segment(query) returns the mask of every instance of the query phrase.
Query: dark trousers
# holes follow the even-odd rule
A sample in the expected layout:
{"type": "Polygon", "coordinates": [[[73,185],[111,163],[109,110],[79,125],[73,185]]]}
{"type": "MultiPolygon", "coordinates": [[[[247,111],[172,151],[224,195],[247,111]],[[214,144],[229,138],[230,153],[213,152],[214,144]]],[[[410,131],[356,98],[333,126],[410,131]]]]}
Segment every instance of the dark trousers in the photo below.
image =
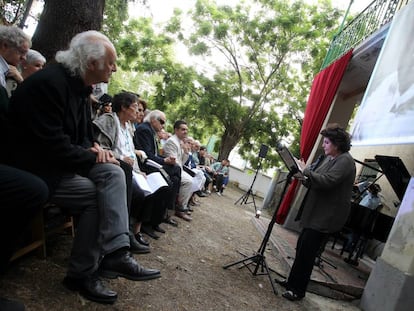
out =
{"type": "Polygon", "coordinates": [[[39,178],[27,172],[15,168],[0,164],[0,244],[2,249],[0,257],[0,272],[4,272],[8,264],[8,262],[15,248],[16,241],[21,235],[27,226],[30,220],[46,202],[48,197],[48,189],[45,183],[39,178]]]}
{"type": "MultiPolygon", "coordinates": [[[[175,210],[175,203],[180,189],[181,179],[181,167],[177,165],[163,165],[164,171],[168,174],[168,178],[167,182],[169,186],[169,190],[163,194],[163,201],[165,205],[168,210],[175,210]]],[[[149,174],[153,172],[159,172],[159,170],[151,166],[146,165],[141,168],[144,172],[149,174]]]]}
{"type": "Polygon", "coordinates": [[[124,171],[125,176],[126,188],[127,196],[127,200],[128,214],[132,213],[131,212],[132,192],[132,166],[127,163],[121,160],[119,160],[121,169],[124,171]]]}
{"type": "Polygon", "coordinates": [[[215,184],[218,192],[223,192],[224,175],[219,173],[215,177],[215,184]]]}
{"type": "Polygon", "coordinates": [[[170,202],[172,187],[165,187],[160,189],[154,193],[146,197],[146,201],[151,207],[150,214],[148,214],[143,221],[146,225],[155,226],[161,224],[166,215],[168,206],[170,202]]]}
{"type": "Polygon", "coordinates": [[[170,210],[175,210],[175,205],[178,194],[180,189],[181,181],[181,167],[177,165],[164,165],[163,167],[164,169],[168,174],[170,178],[170,186],[173,188],[168,193],[169,196],[167,200],[167,208],[170,210]]]}
{"type": "Polygon", "coordinates": [[[317,255],[320,248],[326,239],[328,234],[311,229],[305,227],[300,234],[297,242],[295,259],[288,278],[288,284],[287,288],[293,291],[300,296],[304,296],[309,282],[317,255]]]}

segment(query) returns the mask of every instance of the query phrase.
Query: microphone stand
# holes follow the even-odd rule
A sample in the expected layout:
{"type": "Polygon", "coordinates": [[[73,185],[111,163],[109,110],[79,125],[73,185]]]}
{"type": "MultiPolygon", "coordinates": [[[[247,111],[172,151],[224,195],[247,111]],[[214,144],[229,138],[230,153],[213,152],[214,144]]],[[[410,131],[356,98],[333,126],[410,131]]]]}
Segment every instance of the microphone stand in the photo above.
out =
{"type": "Polygon", "coordinates": [[[264,253],[268,242],[277,217],[277,213],[279,209],[286,192],[287,188],[290,183],[293,176],[298,170],[291,168],[289,172],[286,179],[278,182],[279,183],[286,181],[281,195],[280,196],[277,207],[268,226],[267,230],[259,248],[252,256],[243,258],[243,259],[224,265],[222,269],[227,269],[231,267],[239,264],[243,264],[241,268],[246,267],[254,276],[259,275],[268,275],[273,291],[277,295],[277,290],[273,279],[270,274],[271,269],[268,266],[264,253]],[[255,264],[254,269],[251,269],[249,265],[255,264]],[[258,272],[260,268],[261,272],[259,274],[258,272]]]}

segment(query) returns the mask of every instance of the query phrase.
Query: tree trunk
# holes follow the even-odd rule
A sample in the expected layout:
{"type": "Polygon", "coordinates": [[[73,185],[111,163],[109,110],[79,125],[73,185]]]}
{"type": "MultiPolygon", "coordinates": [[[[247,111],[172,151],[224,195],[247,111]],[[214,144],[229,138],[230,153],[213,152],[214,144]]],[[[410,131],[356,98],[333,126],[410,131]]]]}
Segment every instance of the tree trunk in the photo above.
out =
{"type": "Polygon", "coordinates": [[[221,138],[221,142],[220,145],[218,158],[219,160],[228,159],[230,153],[237,144],[239,142],[241,135],[232,135],[227,129],[223,134],[221,138]]]}
{"type": "Polygon", "coordinates": [[[68,0],[64,1],[58,0],[45,0],[44,7],[37,27],[32,39],[32,43],[33,49],[37,50],[43,54],[49,62],[53,59],[57,51],[67,48],[72,37],[78,33],[88,30],[100,30],[102,26],[104,6],[105,6],[105,0],[68,0]]]}
{"type": "Polygon", "coordinates": [[[19,20],[19,25],[18,27],[23,29],[25,25],[27,19],[29,15],[31,8],[32,8],[33,0],[26,0],[24,8],[24,12],[23,13],[20,22],[19,20]]]}

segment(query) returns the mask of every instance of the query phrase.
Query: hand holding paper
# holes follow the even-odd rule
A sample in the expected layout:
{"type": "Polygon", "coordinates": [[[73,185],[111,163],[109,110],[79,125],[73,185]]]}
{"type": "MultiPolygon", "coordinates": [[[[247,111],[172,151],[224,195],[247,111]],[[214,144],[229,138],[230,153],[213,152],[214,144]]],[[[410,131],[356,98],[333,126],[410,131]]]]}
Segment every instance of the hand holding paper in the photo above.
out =
{"type": "Polygon", "coordinates": [[[294,159],[300,171],[303,172],[304,168],[306,167],[306,163],[302,160],[304,159],[300,159],[300,160],[295,157],[294,158],[294,159]]]}

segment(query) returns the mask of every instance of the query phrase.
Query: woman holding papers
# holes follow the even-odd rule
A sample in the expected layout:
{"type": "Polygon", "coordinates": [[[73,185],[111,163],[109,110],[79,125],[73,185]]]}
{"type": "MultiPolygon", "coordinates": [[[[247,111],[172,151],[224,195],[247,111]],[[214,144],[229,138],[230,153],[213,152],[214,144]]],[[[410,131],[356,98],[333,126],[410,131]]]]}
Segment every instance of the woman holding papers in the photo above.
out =
{"type": "Polygon", "coordinates": [[[132,196],[130,207],[130,215],[136,221],[132,230],[139,244],[148,245],[148,243],[140,234],[141,229],[146,233],[153,238],[160,238],[154,231],[165,232],[159,225],[165,212],[165,205],[163,199],[163,193],[168,185],[160,173],[152,173],[150,177],[141,172],[138,164],[138,160],[143,161],[147,158],[145,152],[139,150],[135,150],[134,146],[130,121],[135,120],[138,110],[138,98],[136,94],[128,92],[123,92],[113,96],[112,107],[113,113],[104,114],[94,121],[96,131],[95,135],[97,140],[103,148],[111,149],[117,159],[121,160],[126,163],[132,168],[133,172],[131,191],[132,196]],[[148,223],[144,231],[144,227],[141,228],[142,223],[148,223]]]}
{"type": "Polygon", "coordinates": [[[321,131],[323,138],[322,148],[324,149],[325,157],[312,165],[306,167],[303,161],[299,162],[305,177],[303,184],[310,189],[303,203],[301,218],[302,231],[297,242],[295,259],[287,280],[275,281],[287,289],[282,296],[292,301],[299,300],[304,297],[318,251],[330,233],[338,232],[346,222],[350,209],[352,187],[354,183],[356,169],[353,157],[349,154],[350,146],[350,135],[343,129],[335,124],[321,131]]]}

